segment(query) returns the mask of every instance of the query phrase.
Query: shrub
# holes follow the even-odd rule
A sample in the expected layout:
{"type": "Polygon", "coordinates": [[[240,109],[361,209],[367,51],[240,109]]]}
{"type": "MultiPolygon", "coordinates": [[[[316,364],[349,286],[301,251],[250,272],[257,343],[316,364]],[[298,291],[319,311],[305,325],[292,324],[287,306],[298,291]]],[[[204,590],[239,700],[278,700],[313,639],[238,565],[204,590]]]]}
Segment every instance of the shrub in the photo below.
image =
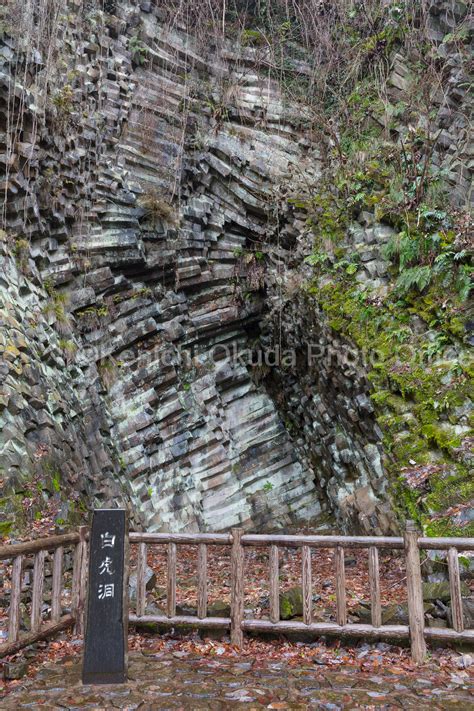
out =
{"type": "Polygon", "coordinates": [[[149,218],[154,225],[157,222],[161,222],[173,225],[177,224],[177,216],[175,208],[165,200],[158,190],[154,189],[150,189],[143,193],[138,200],[139,205],[145,210],[145,217],[149,218]]]}

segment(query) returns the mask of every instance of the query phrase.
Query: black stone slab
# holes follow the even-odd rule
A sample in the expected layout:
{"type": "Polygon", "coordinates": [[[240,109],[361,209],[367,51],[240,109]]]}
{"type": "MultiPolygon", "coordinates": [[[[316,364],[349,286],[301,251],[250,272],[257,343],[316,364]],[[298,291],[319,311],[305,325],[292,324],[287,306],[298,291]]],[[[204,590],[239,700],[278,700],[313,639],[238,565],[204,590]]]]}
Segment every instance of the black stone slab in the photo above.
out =
{"type": "Polygon", "coordinates": [[[84,684],[107,684],[122,683],[126,681],[126,666],[127,630],[124,621],[124,570],[125,538],[127,534],[126,510],[116,509],[94,510],[90,538],[89,578],[86,628],[82,680],[84,684]]]}

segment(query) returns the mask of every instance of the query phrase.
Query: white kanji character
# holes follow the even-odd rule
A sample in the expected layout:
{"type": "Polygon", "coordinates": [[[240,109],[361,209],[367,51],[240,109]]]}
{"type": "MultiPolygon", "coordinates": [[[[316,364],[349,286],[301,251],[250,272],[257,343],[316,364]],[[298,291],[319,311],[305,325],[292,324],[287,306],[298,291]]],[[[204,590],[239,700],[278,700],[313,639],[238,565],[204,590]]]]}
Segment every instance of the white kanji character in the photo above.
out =
{"type": "Polygon", "coordinates": [[[101,539],[101,548],[109,547],[113,548],[115,544],[115,540],[116,536],[111,534],[108,531],[100,535],[101,539]]]}
{"type": "Polygon", "coordinates": [[[113,598],[114,596],[114,584],[100,584],[98,590],[98,600],[102,600],[106,598],[113,598]]]}
{"type": "Polygon", "coordinates": [[[112,575],[114,571],[111,568],[112,563],[112,559],[107,556],[106,557],[100,564],[99,567],[99,574],[102,575],[105,573],[112,575]]]}

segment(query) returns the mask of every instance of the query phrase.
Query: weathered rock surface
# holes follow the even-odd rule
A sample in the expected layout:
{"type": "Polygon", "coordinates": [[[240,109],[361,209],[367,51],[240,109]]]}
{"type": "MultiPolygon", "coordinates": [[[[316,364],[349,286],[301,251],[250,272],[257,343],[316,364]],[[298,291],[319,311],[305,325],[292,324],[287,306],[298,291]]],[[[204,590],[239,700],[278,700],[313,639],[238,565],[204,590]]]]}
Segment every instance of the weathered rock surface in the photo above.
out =
{"type": "MultiPolygon", "coordinates": [[[[382,606],[382,625],[409,625],[408,608],[408,603],[391,603],[382,606]]],[[[354,614],[361,622],[369,624],[371,623],[371,611],[369,605],[359,605],[354,612],[354,614]]],[[[424,606],[425,615],[430,613],[433,609],[433,605],[429,603],[425,603],[424,606]]]]}
{"type": "MultiPolygon", "coordinates": [[[[462,598],[463,616],[463,623],[465,629],[471,629],[474,625],[474,598],[471,596],[462,598]]],[[[448,609],[448,622],[449,626],[452,626],[452,617],[451,606],[448,609]]]]}
{"type": "MultiPolygon", "coordinates": [[[[144,579],[145,577],[145,589],[149,591],[153,590],[155,587],[157,579],[156,575],[152,569],[146,565],[144,579]]],[[[129,592],[130,600],[136,600],[137,594],[137,572],[133,571],[129,577],[129,592]]]]}
{"type": "MultiPolygon", "coordinates": [[[[233,117],[222,121],[202,109],[221,69],[195,56],[191,68],[181,50],[183,36],[163,31],[156,14],[126,5],[115,14],[91,13],[97,39],[85,37],[79,16],[64,23],[66,56],[73,77],[65,89],[55,94],[55,133],[50,132],[49,106],[33,104],[32,95],[12,72],[14,52],[29,66],[14,37],[5,39],[8,51],[3,62],[4,100],[23,115],[23,150],[32,154],[26,179],[22,160],[12,160],[7,184],[6,227],[2,242],[3,368],[2,461],[12,489],[37,470],[43,475],[46,464],[60,474],[64,487],[72,487],[97,504],[113,501],[131,505],[137,521],[151,529],[220,529],[239,524],[279,525],[316,516],[320,510],[314,476],[298,458],[270,396],[255,385],[245,364],[224,355],[245,349],[262,308],[261,285],[254,285],[245,301],[239,286],[243,266],[238,255],[250,234],[260,239],[266,231],[268,195],[291,165],[302,160],[301,150],[293,136],[295,113],[284,107],[277,85],[264,85],[256,74],[244,72],[232,105],[233,117]],[[138,25],[150,57],[143,66],[134,66],[133,52],[124,48],[138,25]],[[41,126],[34,142],[26,146],[32,124],[41,126]],[[17,236],[23,210],[29,226],[17,236]],[[268,113],[265,131],[260,125],[262,112],[268,113]],[[208,84],[198,78],[204,69],[208,84]],[[189,100],[186,112],[178,107],[189,100]]],[[[45,103],[40,77],[31,87],[45,103]]],[[[223,52],[231,73],[240,71],[223,52]]],[[[12,150],[13,138],[6,130],[7,152],[12,150]]]]}
{"type": "MultiPolygon", "coordinates": [[[[44,498],[74,491],[89,504],[121,504],[131,507],[135,524],[153,530],[218,530],[237,525],[273,528],[315,519],[324,511],[337,516],[341,528],[378,532],[394,530],[395,522],[387,496],[382,434],[373,412],[365,370],[331,360],[347,346],[318,312],[284,296],[294,251],[305,246],[304,219],[285,205],[287,185],[318,180],[319,153],[302,122],[301,108],[287,100],[280,87],[257,68],[252,48],[245,48],[244,59],[230,44],[208,54],[179,29],[166,30],[153,3],[113,2],[104,11],[69,0],[70,14],[55,19],[49,40],[56,49],[49,57],[26,17],[0,41],[0,139],[5,170],[0,286],[1,331],[0,454],[8,494],[22,489],[36,476],[45,482],[44,498]],[[298,361],[290,367],[250,367],[241,354],[259,352],[279,347],[294,348],[298,361]],[[322,347],[330,358],[306,361],[307,344],[322,347]],[[228,77],[232,90],[223,91],[222,74],[228,77]]],[[[450,167],[450,183],[459,205],[467,194],[465,125],[455,107],[466,101],[461,68],[454,62],[448,79],[450,110],[441,117],[445,134],[435,160],[450,167]]],[[[388,239],[387,227],[370,224],[350,237],[361,247],[364,279],[382,283],[387,267],[375,246],[388,239]]],[[[392,92],[408,81],[403,57],[397,57],[393,70],[392,92]]],[[[440,3],[436,23],[442,30],[446,8],[440,3]]],[[[13,520],[14,504],[7,503],[5,514],[13,520]]]]}
{"type": "MultiPolygon", "coordinates": [[[[449,601],[451,597],[449,582],[441,582],[437,583],[429,582],[425,582],[423,585],[423,600],[430,602],[438,600],[445,602],[449,601]]],[[[469,595],[469,589],[466,583],[461,583],[461,591],[464,596],[469,595]]]]}

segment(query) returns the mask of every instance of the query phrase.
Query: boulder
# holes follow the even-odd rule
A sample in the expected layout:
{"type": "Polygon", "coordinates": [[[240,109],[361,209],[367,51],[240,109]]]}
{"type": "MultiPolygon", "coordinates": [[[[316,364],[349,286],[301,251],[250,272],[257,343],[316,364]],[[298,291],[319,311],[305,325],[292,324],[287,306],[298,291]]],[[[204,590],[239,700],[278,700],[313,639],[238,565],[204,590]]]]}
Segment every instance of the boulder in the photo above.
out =
{"type": "Polygon", "coordinates": [[[22,678],[28,674],[29,663],[25,661],[21,661],[16,663],[5,663],[3,670],[3,676],[5,680],[18,680],[22,678]]]}
{"type": "MultiPolygon", "coordinates": [[[[156,584],[157,579],[155,574],[152,569],[148,566],[146,566],[145,571],[145,586],[147,591],[153,590],[156,584]]],[[[137,572],[135,571],[130,574],[129,583],[129,590],[130,600],[136,600],[137,588],[137,572]]]]}
{"type": "MultiPolygon", "coordinates": [[[[444,602],[450,601],[450,587],[449,582],[443,581],[445,582],[423,582],[423,600],[426,602],[433,602],[437,600],[444,602]]],[[[469,595],[469,589],[465,583],[461,583],[461,591],[464,596],[469,595]]]]}
{"type": "Polygon", "coordinates": [[[443,583],[447,581],[448,577],[446,573],[444,572],[437,572],[430,574],[427,576],[429,584],[430,583],[443,583]]]}
{"type": "Polygon", "coordinates": [[[230,617],[230,604],[222,600],[218,600],[208,605],[207,614],[210,617],[223,617],[225,618],[230,617]]]}
{"type": "Polygon", "coordinates": [[[382,625],[404,625],[408,624],[408,603],[392,603],[382,607],[382,625]]]}
{"type": "Polygon", "coordinates": [[[176,614],[179,616],[197,616],[197,609],[195,606],[184,603],[176,603],[176,614]]]}
{"type": "Polygon", "coordinates": [[[303,592],[301,586],[295,586],[284,592],[281,592],[279,597],[280,607],[280,617],[282,620],[286,620],[303,615],[303,592]]]}
{"type": "Polygon", "coordinates": [[[474,555],[470,554],[467,556],[459,556],[460,570],[460,576],[461,580],[465,580],[469,582],[474,576],[474,555]]]}
{"type": "MultiPolygon", "coordinates": [[[[464,629],[470,629],[474,628],[474,597],[463,597],[462,600],[463,615],[464,629]]],[[[448,611],[448,623],[451,628],[452,626],[452,615],[451,606],[449,606],[448,611]]]]}
{"type": "MultiPolygon", "coordinates": [[[[382,606],[382,625],[408,625],[408,604],[404,602],[402,603],[392,603],[382,606]]],[[[371,613],[370,606],[366,603],[361,603],[352,613],[363,623],[371,623],[371,613]]],[[[432,611],[434,607],[432,603],[424,603],[424,610],[426,614],[432,611]]]]}
{"type": "Polygon", "coordinates": [[[426,626],[430,628],[444,628],[448,627],[447,621],[443,619],[439,618],[430,618],[426,620],[426,626]]]}

